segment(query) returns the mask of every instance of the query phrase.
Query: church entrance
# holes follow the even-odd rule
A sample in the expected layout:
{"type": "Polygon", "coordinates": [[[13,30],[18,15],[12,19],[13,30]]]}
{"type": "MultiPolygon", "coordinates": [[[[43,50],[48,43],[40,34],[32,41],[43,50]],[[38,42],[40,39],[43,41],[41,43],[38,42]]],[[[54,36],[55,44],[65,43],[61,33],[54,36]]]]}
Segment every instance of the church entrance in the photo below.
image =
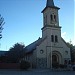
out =
{"type": "Polygon", "coordinates": [[[52,55],[52,63],[57,63],[58,61],[57,56],[56,55],[52,55]]]}
{"type": "Polygon", "coordinates": [[[51,52],[49,55],[47,61],[47,67],[50,68],[56,68],[60,66],[58,65],[63,63],[63,61],[62,56],[60,52],[55,50],[56,51],[52,51],[52,55],[51,57],[51,52]]]}
{"type": "Polygon", "coordinates": [[[59,59],[58,55],[54,54],[53,56],[52,54],[52,66],[53,68],[57,68],[59,64],[59,59]]]}

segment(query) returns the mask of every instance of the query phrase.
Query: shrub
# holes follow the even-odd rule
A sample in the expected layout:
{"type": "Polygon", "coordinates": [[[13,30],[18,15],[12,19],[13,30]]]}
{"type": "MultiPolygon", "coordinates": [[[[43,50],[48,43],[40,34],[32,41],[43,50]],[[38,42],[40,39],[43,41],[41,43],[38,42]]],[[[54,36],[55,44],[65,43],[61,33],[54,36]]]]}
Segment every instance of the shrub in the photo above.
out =
{"type": "Polygon", "coordinates": [[[22,60],[20,64],[20,69],[26,70],[30,68],[30,63],[27,61],[22,60]]]}
{"type": "Polygon", "coordinates": [[[59,68],[59,63],[53,63],[52,66],[54,68],[59,68]]]}
{"type": "Polygon", "coordinates": [[[60,68],[67,68],[67,66],[68,65],[60,64],[60,68]]]}

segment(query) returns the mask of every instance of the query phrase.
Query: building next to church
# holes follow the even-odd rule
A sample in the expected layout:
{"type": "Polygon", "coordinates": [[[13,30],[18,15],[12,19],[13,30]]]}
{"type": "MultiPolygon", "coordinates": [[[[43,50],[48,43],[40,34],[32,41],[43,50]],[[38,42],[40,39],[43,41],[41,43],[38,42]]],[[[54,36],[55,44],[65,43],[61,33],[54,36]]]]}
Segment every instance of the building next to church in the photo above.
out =
{"type": "Polygon", "coordinates": [[[33,68],[51,68],[51,65],[56,63],[60,64],[64,64],[66,60],[68,62],[70,60],[71,60],[70,52],[70,48],[69,48],[64,40],[61,36],[61,26],[59,24],[59,18],[58,11],[60,8],[56,6],[55,5],[53,0],[47,0],[46,7],[42,10],[43,16],[43,26],[41,30],[42,30],[42,37],[37,40],[36,41],[32,43],[27,46],[26,45],[26,50],[27,54],[24,59],[30,61],[31,64],[33,68]]]}

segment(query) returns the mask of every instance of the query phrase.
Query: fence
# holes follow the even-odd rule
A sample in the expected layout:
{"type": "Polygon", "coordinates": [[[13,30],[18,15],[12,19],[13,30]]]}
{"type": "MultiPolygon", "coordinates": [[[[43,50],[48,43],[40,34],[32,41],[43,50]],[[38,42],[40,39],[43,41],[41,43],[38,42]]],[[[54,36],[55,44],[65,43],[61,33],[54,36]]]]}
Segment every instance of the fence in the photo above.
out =
{"type": "Polygon", "coordinates": [[[0,69],[20,69],[20,64],[18,63],[0,63],[0,69]]]}

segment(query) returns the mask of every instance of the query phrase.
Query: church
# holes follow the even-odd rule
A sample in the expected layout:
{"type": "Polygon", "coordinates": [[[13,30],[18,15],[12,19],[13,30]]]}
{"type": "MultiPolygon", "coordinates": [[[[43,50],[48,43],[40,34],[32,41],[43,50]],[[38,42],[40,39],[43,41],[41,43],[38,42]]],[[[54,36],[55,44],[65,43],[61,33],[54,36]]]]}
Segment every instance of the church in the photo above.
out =
{"type": "Polygon", "coordinates": [[[52,68],[52,64],[58,63],[59,64],[64,64],[66,60],[68,62],[71,60],[70,49],[64,40],[61,36],[61,26],[59,24],[59,17],[58,12],[60,8],[56,6],[55,5],[53,0],[47,0],[46,7],[42,10],[43,16],[43,26],[41,30],[42,30],[42,37],[32,43],[27,46],[26,47],[26,52],[27,54],[24,59],[29,61],[31,64],[32,68],[52,68]]]}

